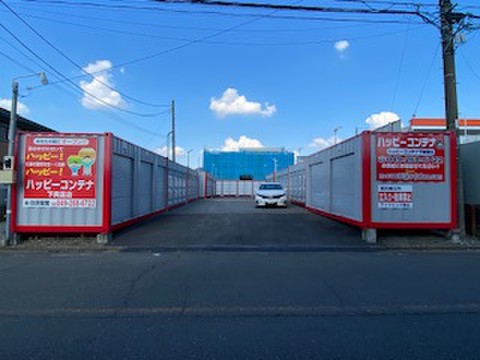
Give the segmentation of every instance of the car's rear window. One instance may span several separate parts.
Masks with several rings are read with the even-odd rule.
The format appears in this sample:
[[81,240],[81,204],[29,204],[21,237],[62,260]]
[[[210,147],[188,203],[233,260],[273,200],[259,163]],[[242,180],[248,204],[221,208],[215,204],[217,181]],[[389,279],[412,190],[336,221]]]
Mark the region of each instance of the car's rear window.
[[259,189],[262,190],[282,190],[282,186],[279,184],[262,184]]

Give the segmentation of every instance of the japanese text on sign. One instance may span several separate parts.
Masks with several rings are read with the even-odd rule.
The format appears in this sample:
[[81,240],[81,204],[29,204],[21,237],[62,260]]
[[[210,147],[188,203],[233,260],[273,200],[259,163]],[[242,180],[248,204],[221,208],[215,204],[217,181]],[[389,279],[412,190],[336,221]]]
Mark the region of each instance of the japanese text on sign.
[[381,209],[413,209],[413,193],[411,185],[378,185],[378,207]]
[[445,159],[444,136],[440,134],[382,133],[376,134],[376,172],[378,181],[417,182],[441,182],[445,180]]
[[24,197],[23,206],[28,207],[52,207],[85,208],[96,207],[96,172],[97,140],[95,136],[81,137],[50,137],[31,135],[26,135],[25,142],[24,177]]

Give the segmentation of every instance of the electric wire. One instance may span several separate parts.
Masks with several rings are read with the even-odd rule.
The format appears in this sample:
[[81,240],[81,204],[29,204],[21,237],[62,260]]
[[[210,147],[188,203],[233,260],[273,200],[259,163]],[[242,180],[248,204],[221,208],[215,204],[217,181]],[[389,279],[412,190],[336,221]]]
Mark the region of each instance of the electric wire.
[[474,76],[475,77],[480,80],[480,76],[479,74],[474,68],[464,53],[463,49],[460,46],[460,53],[462,57],[465,62],[465,63],[471,72]]
[[412,117],[415,118],[419,107],[424,95],[426,87],[430,78],[431,73],[440,48],[440,43],[438,43],[435,50],[428,70],[426,74],[425,79],[422,85],[418,100],[415,106]]
[[213,6],[244,8],[268,9],[271,10],[289,10],[298,11],[317,12],[341,14],[361,14],[404,15],[419,15],[419,11],[405,10],[383,9],[345,8],[322,6],[315,6],[295,5],[283,4],[261,3],[250,2],[228,1],[214,0],[200,1],[192,0],[188,1],[182,0],[149,0],[153,2],[172,4],[195,4]]
[[[51,48],[53,49],[65,59],[85,74],[91,76],[84,68],[77,63],[70,57],[53,44],[45,37],[41,34],[32,26],[26,21],[13,9],[3,0],[0,1],[4,6],[8,10],[19,20]],[[161,105],[149,103],[126,94],[121,92],[117,89],[112,88],[111,86],[103,81],[101,81],[98,77],[94,77],[96,81],[104,86],[109,89],[118,93],[122,96],[135,102],[145,105],[153,107],[167,107],[170,105]],[[156,116],[159,114],[145,114],[135,113],[140,116],[150,117]],[[96,100],[103,102],[100,98],[96,97]],[[105,102],[104,103],[109,106],[113,106]],[[130,112],[130,114],[135,114],[134,112]],[[90,94],[91,96],[95,97],[94,95]]]
[[[132,12],[131,11],[149,12],[153,11],[195,15],[216,15],[236,17],[258,17],[258,14],[250,13],[229,12],[205,10],[199,11],[200,10],[178,9],[168,9],[149,6],[112,5],[88,2],[71,2],[63,0],[22,0],[25,2],[59,5],[64,5],[72,7],[90,7],[101,10],[116,10]],[[380,20],[358,19],[348,18],[344,20],[341,18],[331,19],[323,17],[313,16],[300,16],[282,15],[271,14],[261,16],[270,19],[304,20],[319,21],[346,22],[369,23],[382,23],[399,24],[406,23],[405,21],[395,20]],[[209,5],[211,3],[175,1],[176,4],[204,4]],[[174,4],[174,2],[166,1],[161,2],[165,4]],[[368,12],[360,11],[356,11],[353,13],[359,13],[368,14]],[[374,14],[372,11],[370,14]]]
[[401,54],[396,78],[394,86],[394,90],[392,100],[391,108],[395,110],[395,105],[397,94],[398,89],[400,81],[401,73],[403,66],[405,56],[408,37],[410,30],[410,25],[408,25],[407,30],[405,33],[405,35],[401,51]]
[[[23,15],[25,16],[35,18],[40,20],[68,25],[97,30],[118,34],[151,38],[155,38],[185,42],[189,42],[193,39],[184,38],[170,37],[159,35],[113,29],[99,26],[95,26],[72,22],[32,15]],[[219,41],[203,41],[203,43],[217,45],[229,45],[234,46],[238,45],[243,46],[293,46],[316,45],[335,42],[335,39],[326,39],[322,40],[301,41],[283,42],[253,42]],[[388,36],[406,32],[403,30],[399,31],[395,31],[349,38],[351,40],[371,39],[371,38]],[[161,105],[162,108],[170,105]],[[84,76],[79,74],[79,78]]]
[[157,114],[144,114],[122,108],[116,105],[110,104],[97,96],[83,89],[52,66],[46,61],[37,54],[17,36],[5,26],[0,23],[0,27],[4,29],[8,33],[23,47],[52,71],[60,77],[71,85],[90,97],[96,99],[94,100],[104,105],[129,114],[141,117],[154,117],[159,115]]
[[12,62],[13,63],[25,70],[32,74],[35,74],[36,72],[36,71],[29,67],[23,64],[14,58],[12,57],[0,50],[0,55],[1,55]]
[[430,3],[408,2],[393,1],[371,0],[334,0],[338,2],[349,3],[360,3],[370,5],[368,4],[379,5],[396,6],[417,7],[438,7],[438,4]]
[[[107,22],[121,24],[123,27],[126,24],[138,26],[162,28],[177,30],[211,31],[220,31],[220,28],[204,27],[194,27],[177,25],[157,24],[153,23],[137,22],[125,20],[119,20],[74,14],[54,11],[46,11],[42,9],[33,9],[34,11],[63,17],[68,16],[79,19]],[[342,30],[370,26],[370,24],[362,24],[342,26],[296,28],[284,29],[286,28],[263,29],[240,29],[234,30],[231,32],[252,33],[284,33],[325,31],[336,30]],[[84,23],[74,23],[56,18],[46,17],[23,12],[16,12],[26,17],[48,21],[75,25],[95,28]],[[145,36],[151,36],[151,34],[145,34]],[[135,34],[135,32],[126,32],[129,33]],[[0,10],[0,12],[5,12],[5,10]],[[423,22],[419,22],[419,24],[424,24]]]
[[[110,118],[114,120],[122,123],[143,133],[150,135],[157,136],[161,136],[165,137],[165,135],[158,133],[152,132],[151,130],[141,127],[136,124],[129,121],[121,117],[116,114],[109,112],[103,112],[103,114]],[[0,50],[0,54],[9,60],[13,62],[30,73],[35,74],[38,72],[31,68],[19,62],[19,61]],[[77,95],[60,84],[57,88],[63,92],[76,98]],[[162,113],[169,112],[168,110]],[[6,40],[3,37],[2,40]]]
[[[149,135],[155,135],[162,136],[164,135],[153,132],[149,129],[144,128],[140,126],[135,123],[125,119],[117,114],[114,113],[104,112],[104,114],[113,119],[129,126],[137,130]],[[28,51],[53,71],[58,74],[63,75],[56,70],[47,63],[39,56],[19,39],[21,45],[25,45],[26,50]],[[66,90],[63,86],[59,88],[65,92],[76,97],[77,95],[72,93],[70,90]],[[73,88],[78,91],[79,89],[77,85],[69,80],[69,84],[75,85]],[[0,24],[0,28],[1,26],[5,30],[10,33],[8,29],[2,24]],[[103,109],[107,111],[111,111],[113,110],[110,108]],[[82,92],[81,88],[79,92]],[[162,115],[165,111],[161,113]]]
[[[272,12],[268,14],[256,15],[258,17],[255,18],[237,25],[232,26],[209,35],[204,36],[170,48],[134,59],[123,62],[113,66],[112,68],[118,68],[123,67],[145,61],[174,52],[195,44],[201,43],[213,38],[234,30],[243,26],[251,23],[257,20],[260,15],[262,19],[263,18],[268,18],[272,16]],[[103,7],[107,5],[104,4],[97,4],[89,2],[76,2],[75,5],[99,6]],[[42,2],[52,3],[59,4],[71,4],[70,2],[62,0],[47,0]],[[24,0],[30,2],[39,2],[36,0]],[[125,4],[119,7],[121,8],[125,8]],[[114,7],[118,8],[119,4]],[[276,8],[274,12],[278,11]],[[391,20],[389,23],[393,23]]]

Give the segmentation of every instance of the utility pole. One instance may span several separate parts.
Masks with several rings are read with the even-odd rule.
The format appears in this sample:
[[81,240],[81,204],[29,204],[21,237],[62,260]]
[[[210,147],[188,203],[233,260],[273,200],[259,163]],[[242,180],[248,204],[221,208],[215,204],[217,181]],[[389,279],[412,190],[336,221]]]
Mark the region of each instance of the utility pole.
[[[17,112],[18,88],[19,87],[18,82],[14,79],[12,83],[12,99],[10,115],[10,120],[8,134],[8,143],[7,156],[14,156],[14,143],[16,134]],[[8,245],[10,243],[16,246],[15,240],[12,239],[11,228],[12,201],[12,184],[9,184],[7,188],[6,211],[5,232],[5,236],[4,245]]]
[[453,6],[450,0],[439,0],[441,24],[442,51],[444,78],[445,108],[447,130],[455,133],[456,137],[456,170],[457,176],[456,180],[457,196],[457,231],[461,237],[465,232],[465,221],[464,198],[463,176],[462,172],[459,136],[459,132],[457,124],[458,118],[458,110],[456,80],[455,57],[455,47],[453,25],[464,19],[465,15],[460,13],[453,12]]
[[175,132],[175,102],[176,101],[172,100],[171,105],[171,119],[172,145],[172,162],[176,163],[176,151]]

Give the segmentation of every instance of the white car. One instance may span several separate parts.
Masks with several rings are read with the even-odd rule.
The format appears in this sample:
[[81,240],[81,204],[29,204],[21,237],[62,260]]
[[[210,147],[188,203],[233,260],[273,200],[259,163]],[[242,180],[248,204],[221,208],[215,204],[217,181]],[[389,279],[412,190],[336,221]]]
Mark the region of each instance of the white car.
[[281,184],[277,183],[262,183],[257,191],[255,195],[255,204],[257,207],[264,206],[262,207],[271,206],[276,206],[287,207],[287,197],[286,193]]

